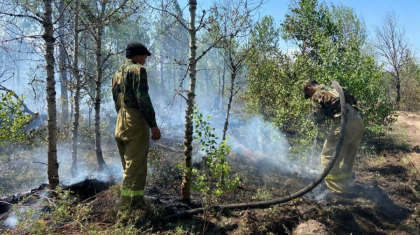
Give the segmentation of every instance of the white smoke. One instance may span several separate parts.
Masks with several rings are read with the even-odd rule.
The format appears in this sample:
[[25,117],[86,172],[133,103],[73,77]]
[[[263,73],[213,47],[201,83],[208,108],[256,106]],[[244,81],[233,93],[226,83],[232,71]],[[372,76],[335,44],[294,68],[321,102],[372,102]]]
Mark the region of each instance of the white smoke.
[[13,215],[8,216],[4,221],[3,223],[6,227],[11,228],[13,228],[18,224],[19,220],[18,216],[15,214],[11,214]]
[[288,155],[289,144],[284,134],[279,131],[274,125],[268,122],[264,122],[260,116],[255,116],[241,126],[236,129],[238,130],[232,130],[229,132],[229,136],[228,143],[232,144],[233,148],[232,147],[233,152],[237,152],[240,153],[244,148],[249,151],[250,151],[259,156],[271,159],[275,161],[280,160],[286,160]]
[[[230,113],[227,135],[227,142],[231,147],[231,152],[235,153],[242,156],[271,168],[276,167],[279,172],[305,178],[315,178],[321,172],[321,168],[319,164],[304,164],[299,161],[290,161],[289,152],[290,145],[284,133],[271,123],[263,120],[261,116],[254,116],[246,120],[240,120],[234,113]],[[185,124],[185,102],[178,96],[171,105],[163,105],[163,97],[155,106],[158,117],[158,122],[162,130],[162,138],[166,138],[182,142],[184,138]],[[216,99],[210,96],[201,96],[196,98],[196,106],[204,118],[210,115],[209,123],[211,127],[214,128],[213,133],[221,140],[226,115],[225,110],[218,110],[214,103]],[[205,153],[201,151],[201,146],[194,142],[193,147],[193,162],[201,161]]]

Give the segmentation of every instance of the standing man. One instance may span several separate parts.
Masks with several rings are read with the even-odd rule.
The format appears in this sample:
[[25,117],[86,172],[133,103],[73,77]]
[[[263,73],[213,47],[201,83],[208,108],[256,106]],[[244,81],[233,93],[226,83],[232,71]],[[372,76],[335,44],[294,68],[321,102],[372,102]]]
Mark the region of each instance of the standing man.
[[[327,187],[334,193],[346,193],[348,190],[348,186],[351,181],[351,177],[354,163],[361,140],[363,136],[364,130],[363,120],[358,113],[357,102],[353,95],[343,88],[346,101],[347,116],[346,133],[340,153],[336,162],[331,170],[325,179]],[[336,146],[339,139],[341,118],[341,111],[340,98],[336,89],[332,86],[319,85],[315,80],[308,80],[301,86],[305,95],[305,99],[311,98],[313,113],[317,124],[323,123],[327,118],[332,120],[333,124],[332,130],[325,141],[321,155],[321,162],[325,168],[331,160]]]
[[147,158],[149,150],[150,140],[150,128],[152,133],[151,139],[158,140],[162,137],[156,122],[155,113],[148,91],[147,73],[143,65],[145,64],[147,56],[151,55],[148,49],[142,44],[138,42],[130,42],[126,48],[126,58],[125,62],[115,74],[112,83],[112,92],[116,110],[118,114],[115,132],[115,136],[123,168],[123,179],[120,204],[123,208],[135,209],[144,206],[144,190],[146,182],[147,170]]

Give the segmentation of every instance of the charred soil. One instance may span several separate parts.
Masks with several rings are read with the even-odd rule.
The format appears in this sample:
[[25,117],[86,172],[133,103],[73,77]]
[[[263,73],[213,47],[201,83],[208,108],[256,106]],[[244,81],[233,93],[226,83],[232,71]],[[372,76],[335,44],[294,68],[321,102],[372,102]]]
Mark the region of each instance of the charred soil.
[[[323,183],[305,196],[284,204],[277,205],[264,209],[240,210],[226,210],[195,215],[186,220],[170,221],[161,220],[167,216],[204,205],[199,192],[194,192],[192,196],[193,200],[190,205],[179,200],[180,184],[182,177],[182,170],[175,165],[182,163],[182,145],[172,140],[161,140],[153,151],[149,163],[153,173],[149,176],[146,195],[147,207],[141,210],[121,213],[118,208],[119,185],[111,186],[99,181],[92,180],[70,187],[75,199],[71,204],[72,209],[82,205],[86,205],[86,218],[79,221],[83,225],[66,226],[69,222],[61,222],[59,226],[50,227],[49,233],[79,234],[94,231],[99,234],[127,233],[172,234],[352,234],[420,234],[420,149],[419,144],[420,116],[412,113],[400,112],[398,121],[390,128],[389,132],[376,139],[365,140],[365,146],[370,149],[369,153],[363,152],[357,160],[355,167],[355,177],[351,187],[351,193],[338,195],[330,193]],[[240,178],[241,184],[235,189],[218,198],[218,204],[225,204],[266,200],[285,196],[305,186],[311,179],[299,177],[291,171],[284,173],[279,164],[253,156],[244,156],[240,154],[231,154],[229,158],[232,174]],[[28,230],[20,228],[0,228],[9,234],[28,233]],[[203,167],[199,162],[194,167]],[[53,222],[46,219],[45,224]],[[2,220],[6,218],[3,213]]]

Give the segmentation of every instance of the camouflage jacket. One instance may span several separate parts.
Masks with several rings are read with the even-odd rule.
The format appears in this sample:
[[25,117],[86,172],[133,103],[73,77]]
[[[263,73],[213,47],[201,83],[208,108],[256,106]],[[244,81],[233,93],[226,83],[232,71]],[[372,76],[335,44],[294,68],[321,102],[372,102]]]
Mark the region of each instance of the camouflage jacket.
[[[331,85],[327,86],[320,84],[318,88],[311,98],[312,103],[312,107],[313,113],[316,123],[323,123],[327,118],[334,119],[341,119],[341,108],[339,95],[336,89]],[[344,96],[345,94],[346,103],[350,104],[356,110],[358,110],[357,106],[357,101],[353,95],[346,90],[348,89],[343,88]]]
[[128,108],[138,108],[141,112],[146,121],[150,128],[157,126],[156,121],[154,108],[151,101],[150,97],[148,93],[149,87],[148,88],[147,74],[145,68],[140,65],[135,63],[130,59],[126,59],[125,63],[121,66],[119,70],[115,73],[112,84],[112,89],[113,99],[115,103],[115,107],[117,112],[124,106]]

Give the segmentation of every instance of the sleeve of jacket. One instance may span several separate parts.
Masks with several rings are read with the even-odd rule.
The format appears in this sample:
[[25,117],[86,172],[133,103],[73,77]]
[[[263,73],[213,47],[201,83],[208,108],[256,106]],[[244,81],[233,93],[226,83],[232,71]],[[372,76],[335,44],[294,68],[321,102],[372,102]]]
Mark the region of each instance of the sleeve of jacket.
[[149,95],[148,93],[149,87],[148,88],[147,74],[145,68],[141,67],[140,72],[137,77],[133,79],[134,85],[133,83],[134,93],[135,93],[137,102],[138,102],[139,108],[141,110],[142,114],[150,128],[157,126],[154,108]]
[[118,114],[120,108],[117,101],[119,89],[117,82],[118,77],[119,75],[120,77],[119,72],[119,71],[117,72],[116,72],[113,78],[112,83],[112,92],[113,100],[115,104],[115,109]]
[[313,115],[314,119],[317,124],[321,124],[325,122],[326,117],[325,116],[325,109],[324,111],[322,100],[318,99],[318,97],[314,97],[312,100],[312,107]]
[[326,118],[331,116],[333,112],[334,108],[334,105],[336,101],[335,97],[330,92],[326,91],[318,91],[314,96],[312,99],[312,106],[313,114],[315,121],[317,124],[321,124],[325,122]]

